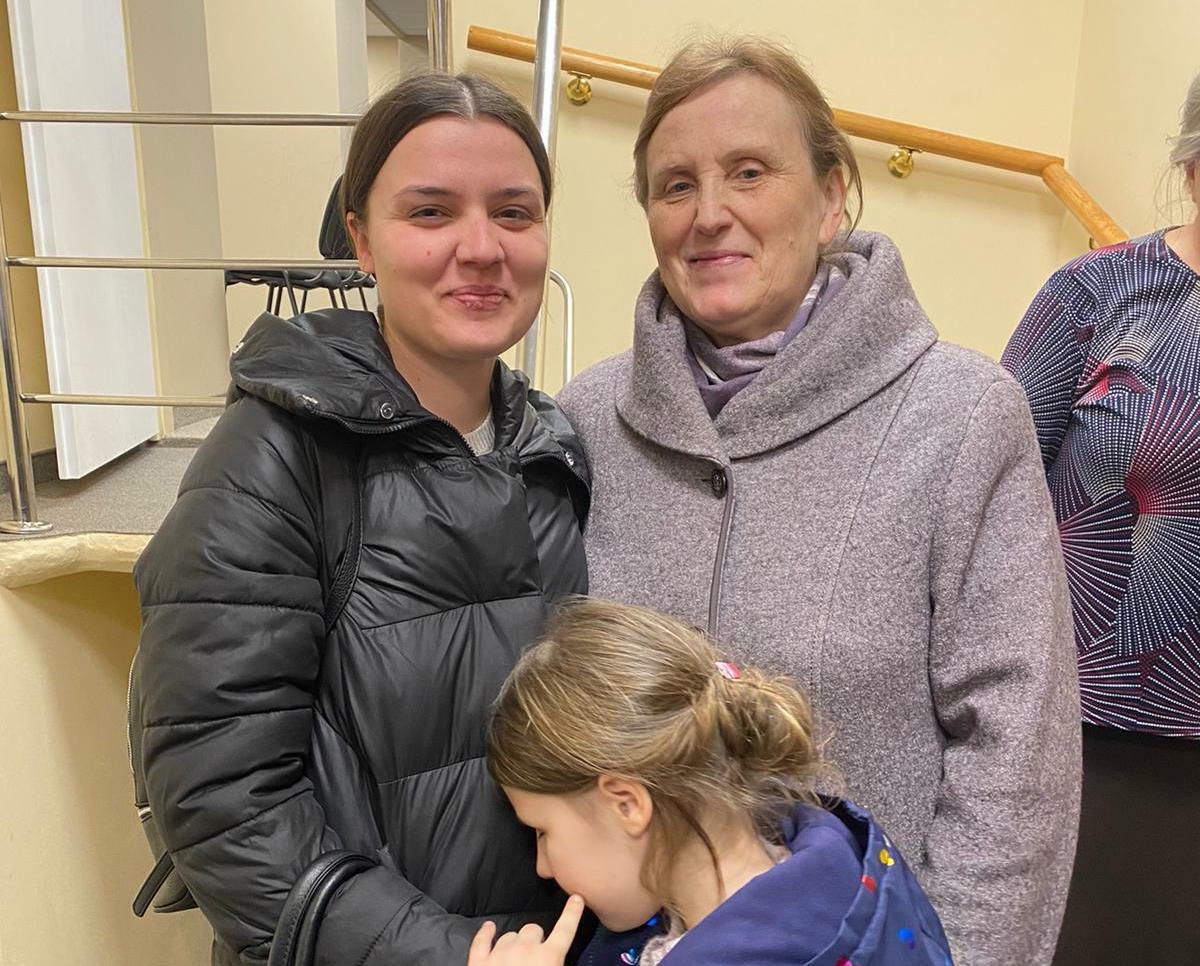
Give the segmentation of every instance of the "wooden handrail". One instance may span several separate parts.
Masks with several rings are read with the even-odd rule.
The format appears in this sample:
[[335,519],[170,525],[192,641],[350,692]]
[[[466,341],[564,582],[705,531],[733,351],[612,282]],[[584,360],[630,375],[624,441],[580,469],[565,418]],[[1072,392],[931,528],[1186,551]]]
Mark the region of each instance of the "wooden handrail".
[[1060,164],[1050,164],[1041,173],[1042,180],[1088,231],[1090,236],[1101,245],[1108,245],[1127,240],[1129,236],[1099,205],[1073,176]]
[[[1098,244],[1105,245],[1125,240],[1129,237],[1065,168],[1063,158],[1056,156],[855,112],[834,109],[835,120],[842,130],[855,137],[904,147],[968,162],[1040,177],[1047,186],[1071,212]],[[645,89],[651,89],[659,73],[658,67],[610,57],[575,48],[562,47],[562,70]],[[537,47],[531,38],[473,25],[468,30],[467,48],[529,62],[534,62]]]
[[[616,82],[648,90],[652,87],[660,72],[659,68],[563,46],[561,58],[561,70],[570,73],[582,73],[592,77]],[[471,25],[468,30],[467,48],[533,63],[536,55],[536,45],[533,39],[488,28]]]

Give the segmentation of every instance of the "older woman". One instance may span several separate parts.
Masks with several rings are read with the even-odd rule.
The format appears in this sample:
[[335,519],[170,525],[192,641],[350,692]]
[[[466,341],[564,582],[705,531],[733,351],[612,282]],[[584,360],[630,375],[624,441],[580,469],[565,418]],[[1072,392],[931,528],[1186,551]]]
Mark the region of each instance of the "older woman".
[[[1059,270],[1038,293],[1001,359],[1028,391],[1060,530],[1072,590],[1084,729],[1084,780],[1079,852],[1057,963],[1093,966],[1133,962],[1195,962],[1200,956],[1200,923],[1194,890],[1177,888],[1200,863],[1200,845],[1189,831],[1200,823],[1200,445],[1200,217],[1198,213],[1191,223],[1088,253]],[[1200,203],[1200,75],[1188,92],[1170,161],[1180,170],[1192,202]]]
[[362,853],[378,862],[340,889],[321,923],[318,964],[435,966],[464,960],[481,916],[511,928],[554,921],[563,898],[535,873],[535,844],[491,785],[483,759],[488,705],[556,597],[587,590],[580,524],[589,501],[581,451],[555,406],[496,360],[527,331],[540,306],[547,261],[545,214],[551,191],[550,165],[531,117],[513,97],[480,77],[421,74],[402,82],[373,105],[356,128],[343,181],[343,203],[361,265],[377,276],[383,316],[333,309],[287,321],[263,315],[233,353],[233,400],[187,471],[178,501],[136,568],[145,624],[131,682],[130,738],[144,819],[153,819],[181,879],[215,929],[214,963],[264,963],[285,897],[310,864],[338,848]]
[[1048,963],[1057,937],[1075,843],[1079,774],[1078,708],[1068,597],[1055,526],[1027,403],[1019,386],[991,361],[940,341],[913,294],[898,253],[886,237],[861,232],[841,239],[847,176],[862,194],[854,157],[819,89],[787,52],[764,41],[742,39],[689,45],[665,67],[651,94],[635,146],[636,184],[659,265],[636,302],[634,348],[574,379],[560,397],[592,460],[594,499],[587,544],[593,594],[661,608],[730,642],[752,664],[798,677],[833,730],[831,757],[844,771],[851,797],[871,808],[913,861],[945,923],[958,963]]

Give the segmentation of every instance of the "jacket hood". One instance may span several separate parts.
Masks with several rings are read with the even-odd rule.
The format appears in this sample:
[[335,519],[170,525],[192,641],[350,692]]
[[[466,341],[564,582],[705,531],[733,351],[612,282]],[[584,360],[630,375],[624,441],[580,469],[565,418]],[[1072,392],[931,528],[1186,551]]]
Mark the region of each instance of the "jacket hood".
[[687,963],[697,966],[763,966],[767,964],[805,964],[809,966],[948,966],[950,958],[941,924],[906,863],[867,812],[849,802],[826,800],[829,810],[799,805],[784,823],[784,837],[793,855],[748,883],[688,932],[663,960],[664,966]]
[[[232,378],[231,399],[242,393],[256,396],[302,417],[330,419],[355,432],[372,433],[393,429],[407,422],[442,421],[422,407],[414,391],[396,369],[372,312],[332,308],[305,313],[289,321],[263,312],[232,351],[230,368]],[[498,361],[492,384],[492,402],[498,445],[513,442],[530,433],[535,411],[529,407],[530,392],[526,378]]]
[[690,368],[681,313],[667,293],[656,270],[644,284],[636,305],[631,383],[617,403],[618,412],[632,429],[658,445],[695,456],[732,459],[755,455],[799,439],[848,412],[901,376],[938,340],[936,331],[916,299],[896,246],[883,234],[856,231],[849,239],[845,250],[825,256],[849,277],[844,287],[744,390],[740,391],[713,420],[703,405]]
[[709,963],[711,955],[705,950],[720,950],[723,966],[749,966],[760,963],[808,963],[831,945],[842,930],[843,921],[859,893],[869,829],[857,813],[836,814],[810,806],[798,806],[783,824],[783,838],[792,855],[780,864],[750,881],[686,934],[664,960],[664,966],[678,962]]

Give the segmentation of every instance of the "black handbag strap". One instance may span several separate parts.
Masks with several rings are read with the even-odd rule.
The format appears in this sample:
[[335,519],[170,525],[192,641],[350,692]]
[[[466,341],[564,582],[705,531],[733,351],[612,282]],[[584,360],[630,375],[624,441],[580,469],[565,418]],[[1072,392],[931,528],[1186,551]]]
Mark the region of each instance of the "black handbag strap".
[[322,855],[303,872],[290,890],[279,918],[268,960],[266,966],[312,966],[315,956],[318,930],[326,908],[336,891],[347,881],[362,872],[374,867],[376,863],[365,856],[345,850],[339,850]]
[[143,883],[133,901],[132,908],[135,915],[142,918],[149,908],[151,903],[170,875],[174,868],[172,859],[169,852],[164,851]]

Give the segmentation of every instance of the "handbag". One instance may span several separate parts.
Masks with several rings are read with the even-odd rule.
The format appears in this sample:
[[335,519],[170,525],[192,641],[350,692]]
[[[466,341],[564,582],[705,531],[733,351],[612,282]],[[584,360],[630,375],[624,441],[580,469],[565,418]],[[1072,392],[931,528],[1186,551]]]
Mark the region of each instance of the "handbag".
[[322,855],[301,874],[288,894],[278,921],[268,960],[266,966],[312,966],[315,958],[318,931],[326,908],[335,893],[347,881],[362,872],[375,867],[376,863],[366,856],[345,850],[339,850]]

